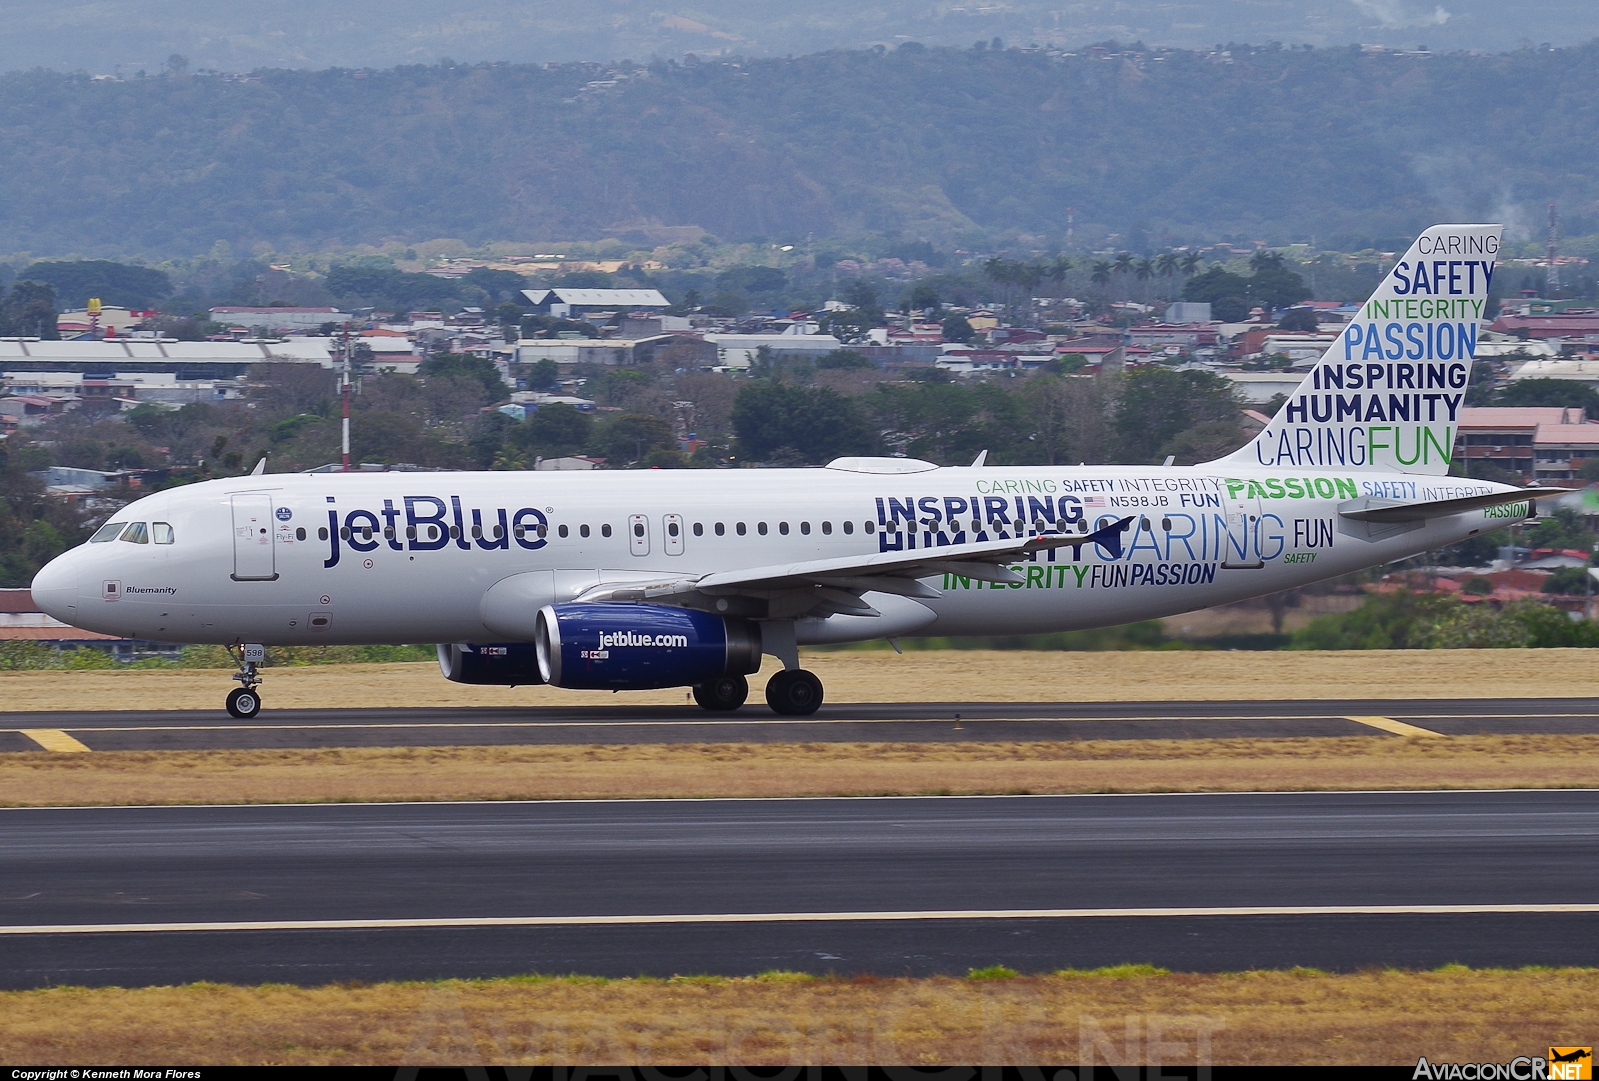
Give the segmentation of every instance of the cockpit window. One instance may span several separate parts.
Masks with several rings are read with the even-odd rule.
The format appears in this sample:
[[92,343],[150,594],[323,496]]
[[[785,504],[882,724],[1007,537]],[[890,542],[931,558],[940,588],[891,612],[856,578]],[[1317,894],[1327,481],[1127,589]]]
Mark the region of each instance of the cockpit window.
[[168,545],[175,543],[175,536],[173,528],[169,523],[161,522],[156,522],[151,525],[153,543],[157,544]]
[[126,526],[127,522],[113,522],[102,526],[90,539],[90,543],[105,543],[115,540]]
[[121,538],[122,541],[130,543],[144,544],[149,542],[149,535],[146,523],[138,522],[131,524]]

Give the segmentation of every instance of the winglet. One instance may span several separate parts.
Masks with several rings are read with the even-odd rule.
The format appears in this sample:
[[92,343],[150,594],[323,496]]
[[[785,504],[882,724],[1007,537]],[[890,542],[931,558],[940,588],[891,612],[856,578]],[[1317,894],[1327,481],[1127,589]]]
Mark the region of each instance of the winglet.
[[1085,535],[1044,534],[1027,542],[1023,550],[1034,551],[1065,547],[1071,547],[1078,550],[1086,544],[1095,543],[1112,552],[1112,559],[1119,559],[1123,553],[1122,536],[1137,516],[1128,516]]
[[267,460],[266,456],[263,456],[252,470],[250,475],[254,476],[263,475],[265,471]]
[[984,467],[989,451],[986,449],[980,452],[972,463],[971,468],[977,468]]

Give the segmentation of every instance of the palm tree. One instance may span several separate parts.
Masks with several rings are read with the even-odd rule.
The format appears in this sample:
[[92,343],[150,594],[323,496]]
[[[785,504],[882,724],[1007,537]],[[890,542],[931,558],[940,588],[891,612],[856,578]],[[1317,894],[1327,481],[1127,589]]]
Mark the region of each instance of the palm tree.
[[1132,254],[1128,252],[1121,252],[1117,256],[1114,262],[1114,273],[1121,274],[1131,272],[1134,264],[1134,258]]
[[1251,257],[1250,264],[1252,271],[1257,273],[1264,269],[1283,269],[1284,259],[1282,253],[1266,251],[1258,251]]
[[1057,284],[1062,284],[1074,266],[1068,257],[1062,255],[1056,257],[1045,272],[1046,276]]
[[1148,282],[1156,273],[1156,265],[1153,259],[1145,258],[1134,264],[1132,273],[1141,282]]
[[1196,251],[1190,251],[1180,259],[1180,269],[1184,276],[1191,276],[1197,273],[1202,260],[1200,253]]
[[1113,264],[1105,259],[1094,262],[1090,275],[1090,281],[1103,288],[1109,286],[1114,272]]
[[1163,276],[1169,277],[1177,271],[1179,264],[1179,258],[1174,252],[1166,251],[1156,258],[1155,263],[1159,273]]

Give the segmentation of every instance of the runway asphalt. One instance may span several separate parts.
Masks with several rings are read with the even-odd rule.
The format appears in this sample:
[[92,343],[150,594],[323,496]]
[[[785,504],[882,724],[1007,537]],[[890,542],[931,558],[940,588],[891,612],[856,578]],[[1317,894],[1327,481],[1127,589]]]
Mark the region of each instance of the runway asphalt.
[[764,706],[749,705],[734,714],[710,714],[698,707],[613,705],[511,708],[266,710],[250,721],[234,720],[221,710],[0,713],[0,753],[57,749],[108,751],[390,746],[757,742],[953,742],[1235,737],[1338,736],[1426,732],[1446,735],[1471,734],[1599,733],[1599,699],[1476,700],[1388,700],[1084,703],[947,703],[826,705],[810,718],[779,717]]
[[1262,966],[1599,965],[1599,789],[1495,792],[1338,793],[13,809],[0,812],[0,984],[157,984],[198,980],[289,983],[576,972],[609,975],[757,972],[772,969],[887,975],[949,973],[999,963],[1027,972],[1141,961],[1183,970],[1233,970]]

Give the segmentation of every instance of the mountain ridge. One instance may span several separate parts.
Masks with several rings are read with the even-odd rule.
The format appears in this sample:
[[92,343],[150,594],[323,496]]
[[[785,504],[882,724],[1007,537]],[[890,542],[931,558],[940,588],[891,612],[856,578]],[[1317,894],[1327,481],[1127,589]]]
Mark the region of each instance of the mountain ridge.
[[1592,44],[1488,56],[1397,54],[1236,46],[1226,53],[1112,48],[1065,57],[1043,51],[923,48],[829,52],[801,57],[639,65],[445,65],[106,80],[38,71],[0,76],[0,134],[9,150],[0,170],[0,250],[97,255],[194,255],[222,240],[239,250],[317,251],[397,240],[554,241],[694,225],[726,238],[812,239],[878,233],[966,244],[1021,234],[1043,244],[1061,243],[1072,207],[1079,245],[1117,237],[1126,248],[1231,238],[1355,247],[1444,220],[1506,220],[1513,236],[1535,233],[1544,203],[1559,202],[1573,232],[1599,232],[1599,97],[1587,75],[1599,53]]

